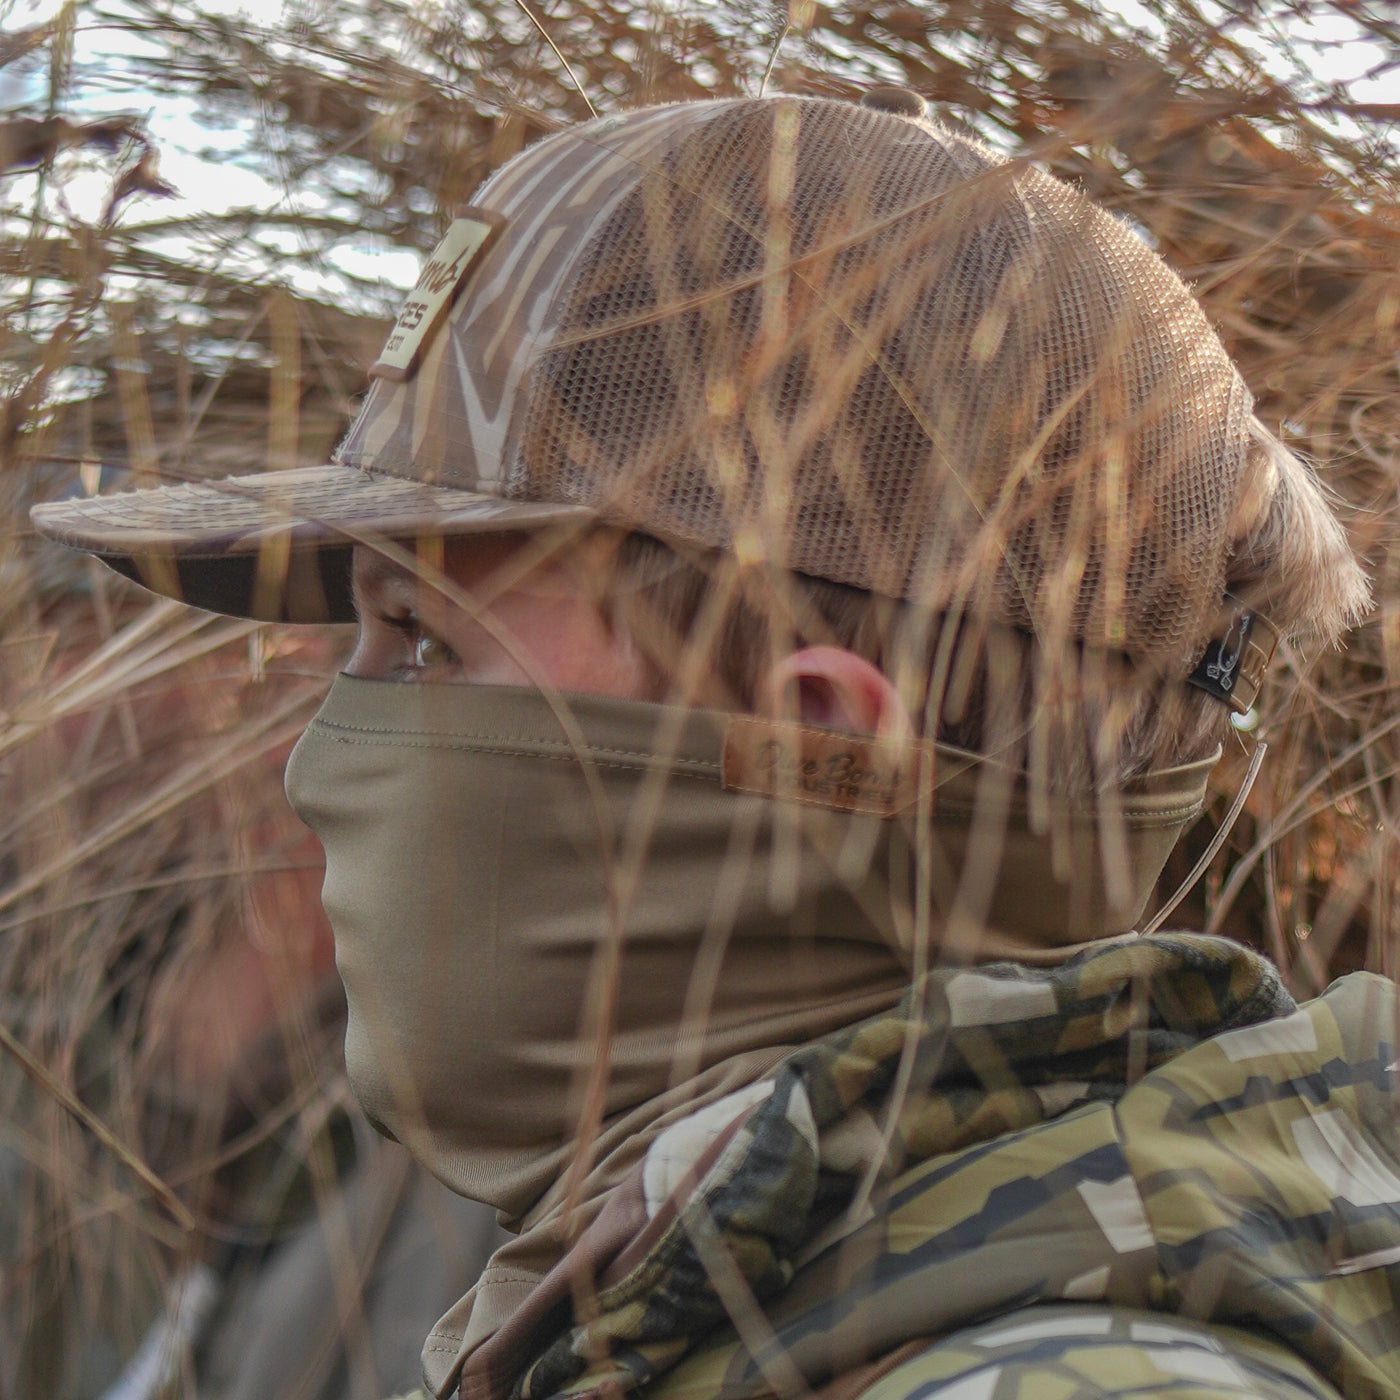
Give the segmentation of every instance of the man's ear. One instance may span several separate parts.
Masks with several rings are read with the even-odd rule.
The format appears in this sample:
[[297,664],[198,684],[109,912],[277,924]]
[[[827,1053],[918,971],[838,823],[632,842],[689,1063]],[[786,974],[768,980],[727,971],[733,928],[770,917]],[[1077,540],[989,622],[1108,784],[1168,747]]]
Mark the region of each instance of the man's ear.
[[794,652],[775,663],[761,685],[758,698],[760,711],[777,716],[795,717],[806,723],[859,733],[900,736],[913,732],[908,711],[893,684],[874,664],[846,649],[833,646],[813,646]]

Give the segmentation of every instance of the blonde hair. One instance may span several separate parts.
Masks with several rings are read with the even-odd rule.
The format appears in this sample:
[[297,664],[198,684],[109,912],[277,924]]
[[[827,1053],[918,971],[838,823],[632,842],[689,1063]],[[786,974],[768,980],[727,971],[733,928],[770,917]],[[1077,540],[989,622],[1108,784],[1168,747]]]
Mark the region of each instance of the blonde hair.
[[[1051,767],[1051,789],[1071,793],[1104,788],[1156,768],[1193,761],[1213,753],[1229,729],[1230,708],[1176,674],[1153,673],[1127,656],[1025,633],[966,614],[956,616],[814,577],[739,565],[732,556],[675,546],[635,531],[620,538],[607,591],[612,606],[661,679],[679,676],[687,664],[717,684],[720,703],[752,710],[769,664],[783,649],[823,643],[844,647],[879,667],[900,690],[926,735],[976,752],[994,753],[1021,768]],[[1333,644],[1370,603],[1367,581],[1312,469],[1253,419],[1248,447],[1250,487],[1236,508],[1237,543],[1226,568],[1226,590],[1244,606],[1262,612],[1282,634]]]

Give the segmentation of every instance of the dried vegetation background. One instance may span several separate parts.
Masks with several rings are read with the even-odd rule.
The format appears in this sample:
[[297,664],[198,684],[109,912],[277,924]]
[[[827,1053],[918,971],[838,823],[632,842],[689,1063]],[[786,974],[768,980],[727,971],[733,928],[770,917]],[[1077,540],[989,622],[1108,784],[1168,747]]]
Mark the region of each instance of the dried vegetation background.
[[[1099,0],[767,5],[615,0],[459,3],[309,0],[255,19],[188,0],[98,0],[39,11],[0,9],[0,858],[0,1396],[98,1395],[137,1345],[171,1279],[272,1234],[290,1210],[329,1208],[346,1099],[314,856],[281,802],[279,766],[345,641],[188,614],[33,540],[27,506],[68,491],[322,461],[347,423],[397,293],[380,280],[394,250],[423,250],[492,167],[556,124],[647,101],[776,90],[852,95],[872,81],[902,81],[1004,148],[1030,152],[1133,222],[1193,284],[1256,392],[1262,416],[1317,462],[1378,582],[1379,611],[1342,654],[1284,652],[1259,719],[1273,749],[1239,826],[1178,918],[1267,946],[1301,994],[1354,965],[1395,971],[1400,834],[1400,103],[1363,103],[1321,78],[1345,43],[1350,71],[1400,80],[1400,20],[1378,4],[1150,1],[1123,14]],[[278,194],[211,213],[192,208],[161,170],[171,111],[195,117],[231,173],[256,170]],[[1244,742],[1218,775],[1222,811],[1243,771]]]

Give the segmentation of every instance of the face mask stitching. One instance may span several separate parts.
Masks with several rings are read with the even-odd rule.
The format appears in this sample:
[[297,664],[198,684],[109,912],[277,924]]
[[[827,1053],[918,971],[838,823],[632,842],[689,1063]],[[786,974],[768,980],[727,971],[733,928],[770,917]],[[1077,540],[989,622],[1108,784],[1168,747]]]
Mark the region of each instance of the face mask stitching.
[[[337,730],[350,734],[379,735],[389,737],[477,741],[483,744],[538,745],[555,748],[568,748],[571,754],[576,751],[563,740],[518,733],[507,734],[472,731],[440,735],[431,730],[352,725],[336,720],[317,718],[310,723],[328,732],[328,737],[338,737]],[[663,760],[646,750],[617,749],[604,746],[588,745],[583,752],[600,754],[613,758],[631,758],[658,761],[666,761],[718,770],[718,762],[677,754],[674,759]]]
[[[523,746],[533,743],[559,748],[565,747],[561,742],[486,736],[463,736],[459,739],[445,737],[436,743],[428,736],[417,738],[395,731],[365,731],[371,734],[383,734],[378,738],[356,738],[347,733],[337,733],[327,722],[313,721],[307,732],[315,730],[328,740],[348,746],[414,748],[532,758],[555,762],[576,763],[582,758],[600,768],[645,772],[664,768],[679,776],[707,778],[720,772],[719,764],[697,759],[663,759],[641,753],[588,748],[580,752],[571,748],[564,752],[550,752]],[[479,737],[487,742],[470,742]]]
[[[495,754],[566,763],[586,760],[600,769],[640,772],[668,769],[677,777],[709,778],[720,774],[722,765],[707,760],[683,757],[661,758],[644,752],[590,747],[578,752],[559,741],[517,736],[474,734],[436,738],[423,731],[405,731],[366,726],[353,726],[317,718],[307,728],[339,744],[363,747],[421,748],[452,752]],[[1124,820],[1137,829],[1174,825],[1199,814],[1205,805],[1202,798],[1185,804],[1158,810],[1143,810],[1124,804]],[[940,800],[940,810],[951,816],[969,816],[976,811],[976,802],[947,798]],[[1081,814],[1091,819],[1097,814],[1088,809]]]

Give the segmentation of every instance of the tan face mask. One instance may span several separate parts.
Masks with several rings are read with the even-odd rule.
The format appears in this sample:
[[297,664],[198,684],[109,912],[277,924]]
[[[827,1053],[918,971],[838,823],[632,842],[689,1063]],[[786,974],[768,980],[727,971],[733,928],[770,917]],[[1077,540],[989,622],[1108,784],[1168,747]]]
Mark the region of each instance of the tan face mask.
[[[853,815],[725,789],[723,755],[728,716],[626,700],[563,696],[560,713],[536,690],[379,682],[339,676],[287,765],[287,794],[327,849],[324,894],[350,1010],[345,1054],[352,1085],[367,1113],[456,1191],[514,1214],[528,1208],[568,1158],[590,1081],[608,1118],[684,1084],[718,1064],[793,1046],[892,1005],[912,968],[915,817]],[[1132,877],[1129,907],[1113,913],[1096,876],[1067,891],[1051,879],[1048,844],[1028,832],[1014,800],[1002,834],[1001,874],[968,957],[1029,956],[1131,927],[1175,838],[1201,805],[1210,761],[1152,776],[1122,798]],[[956,880],[986,766],[940,746],[926,933],[934,961],[960,906]],[[1092,823],[1077,835],[1078,866],[1098,867]]]

